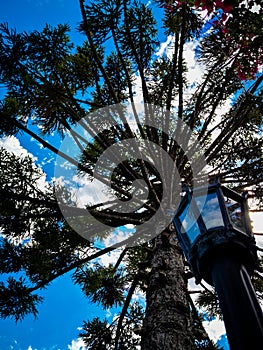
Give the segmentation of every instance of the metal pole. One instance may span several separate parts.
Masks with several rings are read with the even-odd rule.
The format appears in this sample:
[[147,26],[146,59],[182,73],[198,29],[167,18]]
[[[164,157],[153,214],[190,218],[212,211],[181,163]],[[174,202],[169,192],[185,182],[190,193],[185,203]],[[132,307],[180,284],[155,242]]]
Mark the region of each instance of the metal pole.
[[250,280],[250,277],[245,267],[233,257],[229,256],[216,256],[212,263],[212,280],[218,296],[220,307],[222,312],[229,344],[231,350],[257,350],[263,347],[263,313]]

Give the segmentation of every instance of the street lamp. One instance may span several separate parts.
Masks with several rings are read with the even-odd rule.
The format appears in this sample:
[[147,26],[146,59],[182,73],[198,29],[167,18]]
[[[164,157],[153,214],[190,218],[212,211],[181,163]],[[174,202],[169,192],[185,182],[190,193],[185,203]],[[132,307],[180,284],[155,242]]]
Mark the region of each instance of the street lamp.
[[207,188],[198,188],[191,191],[185,186],[184,191],[179,208],[173,220],[177,233],[178,240],[195,276],[198,284],[202,279],[214,286],[218,296],[220,307],[222,311],[229,343],[231,350],[257,350],[263,346],[263,315],[253,287],[249,279],[258,263],[256,244],[253,236],[248,212],[247,197],[245,193],[241,195],[216,181]]

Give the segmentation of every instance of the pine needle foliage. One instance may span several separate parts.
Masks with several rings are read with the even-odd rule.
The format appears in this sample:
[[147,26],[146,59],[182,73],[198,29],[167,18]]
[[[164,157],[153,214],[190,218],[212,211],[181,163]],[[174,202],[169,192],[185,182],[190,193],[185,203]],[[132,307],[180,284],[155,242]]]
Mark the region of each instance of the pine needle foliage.
[[[70,40],[70,26],[61,24],[54,27],[47,25],[41,30],[19,33],[5,24],[0,24],[0,84],[5,87],[5,95],[0,103],[0,137],[28,135],[42,146],[50,159],[59,153],[56,142],[47,142],[54,133],[61,139],[86,115],[109,105],[138,101],[162,107],[170,113],[155,116],[156,125],[175,132],[177,118],[185,122],[199,141],[208,167],[208,176],[218,175],[226,185],[239,192],[248,189],[255,208],[262,208],[262,148],[263,76],[260,70],[262,63],[262,16],[261,1],[172,1],[160,0],[152,2],[141,0],[122,1],[118,0],[78,0],[81,14],[78,29],[84,40],[78,46]],[[71,272],[74,283],[79,285],[89,301],[99,304],[105,310],[113,307],[119,310],[115,318],[89,320],[84,323],[81,336],[89,349],[131,350],[141,348],[146,337],[145,325],[153,312],[152,322],[161,321],[152,334],[160,349],[174,350],[219,349],[208,337],[202,325],[200,315],[191,307],[186,284],[189,273],[172,229],[168,227],[157,237],[135,248],[96,247],[94,240],[87,240],[75,232],[65,220],[57,203],[57,198],[62,198],[68,211],[76,210],[76,206],[71,191],[63,185],[45,181],[43,172],[32,157],[18,155],[1,148],[0,159],[1,172],[0,177],[0,273],[4,276],[0,286],[0,317],[21,320],[30,313],[37,317],[37,306],[43,299],[34,293],[45,288],[61,275]],[[110,189],[118,200],[127,201],[132,198],[135,180],[144,180],[149,190],[148,198],[136,212],[120,214],[111,208],[119,209],[117,203],[86,203],[85,209],[93,216],[86,229],[100,239],[107,239],[114,229],[123,229],[123,225],[140,225],[150,219],[157,211],[163,196],[164,185],[158,171],[147,161],[129,158],[114,168]],[[115,125],[100,131],[95,128],[97,120],[93,120],[86,127],[88,137],[80,159],[67,157],[67,162],[78,165],[78,171],[91,179],[97,162],[103,152],[116,143],[133,138],[140,142],[150,141],[162,148],[174,162],[181,178],[191,187],[193,183],[193,174],[188,157],[170,136],[152,126],[142,125],[138,119],[134,131],[119,113]],[[207,310],[209,317],[220,316],[217,299],[214,293],[206,290],[199,295],[197,305]],[[191,50],[199,77],[190,83],[188,55]],[[262,299],[262,278],[260,270],[253,278],[258,297]],[[117,257],[114,264],[104,266],[99,258],[114,251]],[[112,229],[96,232],[96,221],[109,225]],[[105,171],[111,169],[112,163],[109,159]],[[81,225],[84,218],[80,215],[76,221]],[[160,325],[167,331],[160,334]],[[107,121],[101,120],[101,126],[107,125]],[[134,302],[135,294],[141,305]]]

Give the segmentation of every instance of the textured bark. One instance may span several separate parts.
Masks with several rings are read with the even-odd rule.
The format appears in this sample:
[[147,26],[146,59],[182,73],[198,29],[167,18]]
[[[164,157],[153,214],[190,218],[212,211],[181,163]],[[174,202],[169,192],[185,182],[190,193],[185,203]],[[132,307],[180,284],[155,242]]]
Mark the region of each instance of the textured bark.
[[142,333],[142,350],[190,350],[194,349],[193,342],[193,338],[191,335],[191,327],[190,310],[187,295],[187,282],[184,278],[184,265],[182,253],[176,244],[169,241],[169,232],[163,232],[156,240],[156,245],[152,254],[151,261],[151,271],[149,274],[149,280],[146,295],[146,313]]

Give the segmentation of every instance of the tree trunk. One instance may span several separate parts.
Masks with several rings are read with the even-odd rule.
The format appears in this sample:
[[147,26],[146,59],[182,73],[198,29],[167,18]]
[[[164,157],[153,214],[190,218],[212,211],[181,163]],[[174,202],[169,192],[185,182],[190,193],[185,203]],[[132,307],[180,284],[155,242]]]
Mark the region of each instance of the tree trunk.
[[142,333],[142,337],[141,350],[190,350],[194,349],[193,340],[191,333],[191,325],[190,310],[187,295],[187,282],[184,276],[184,264],[181,250],[177,245],[175,241],[170,242],[171,233],[167,230],[156,238],[156,244],[151,257],[151,271],[149,275],[148,287],[146,293],[146,313]]

